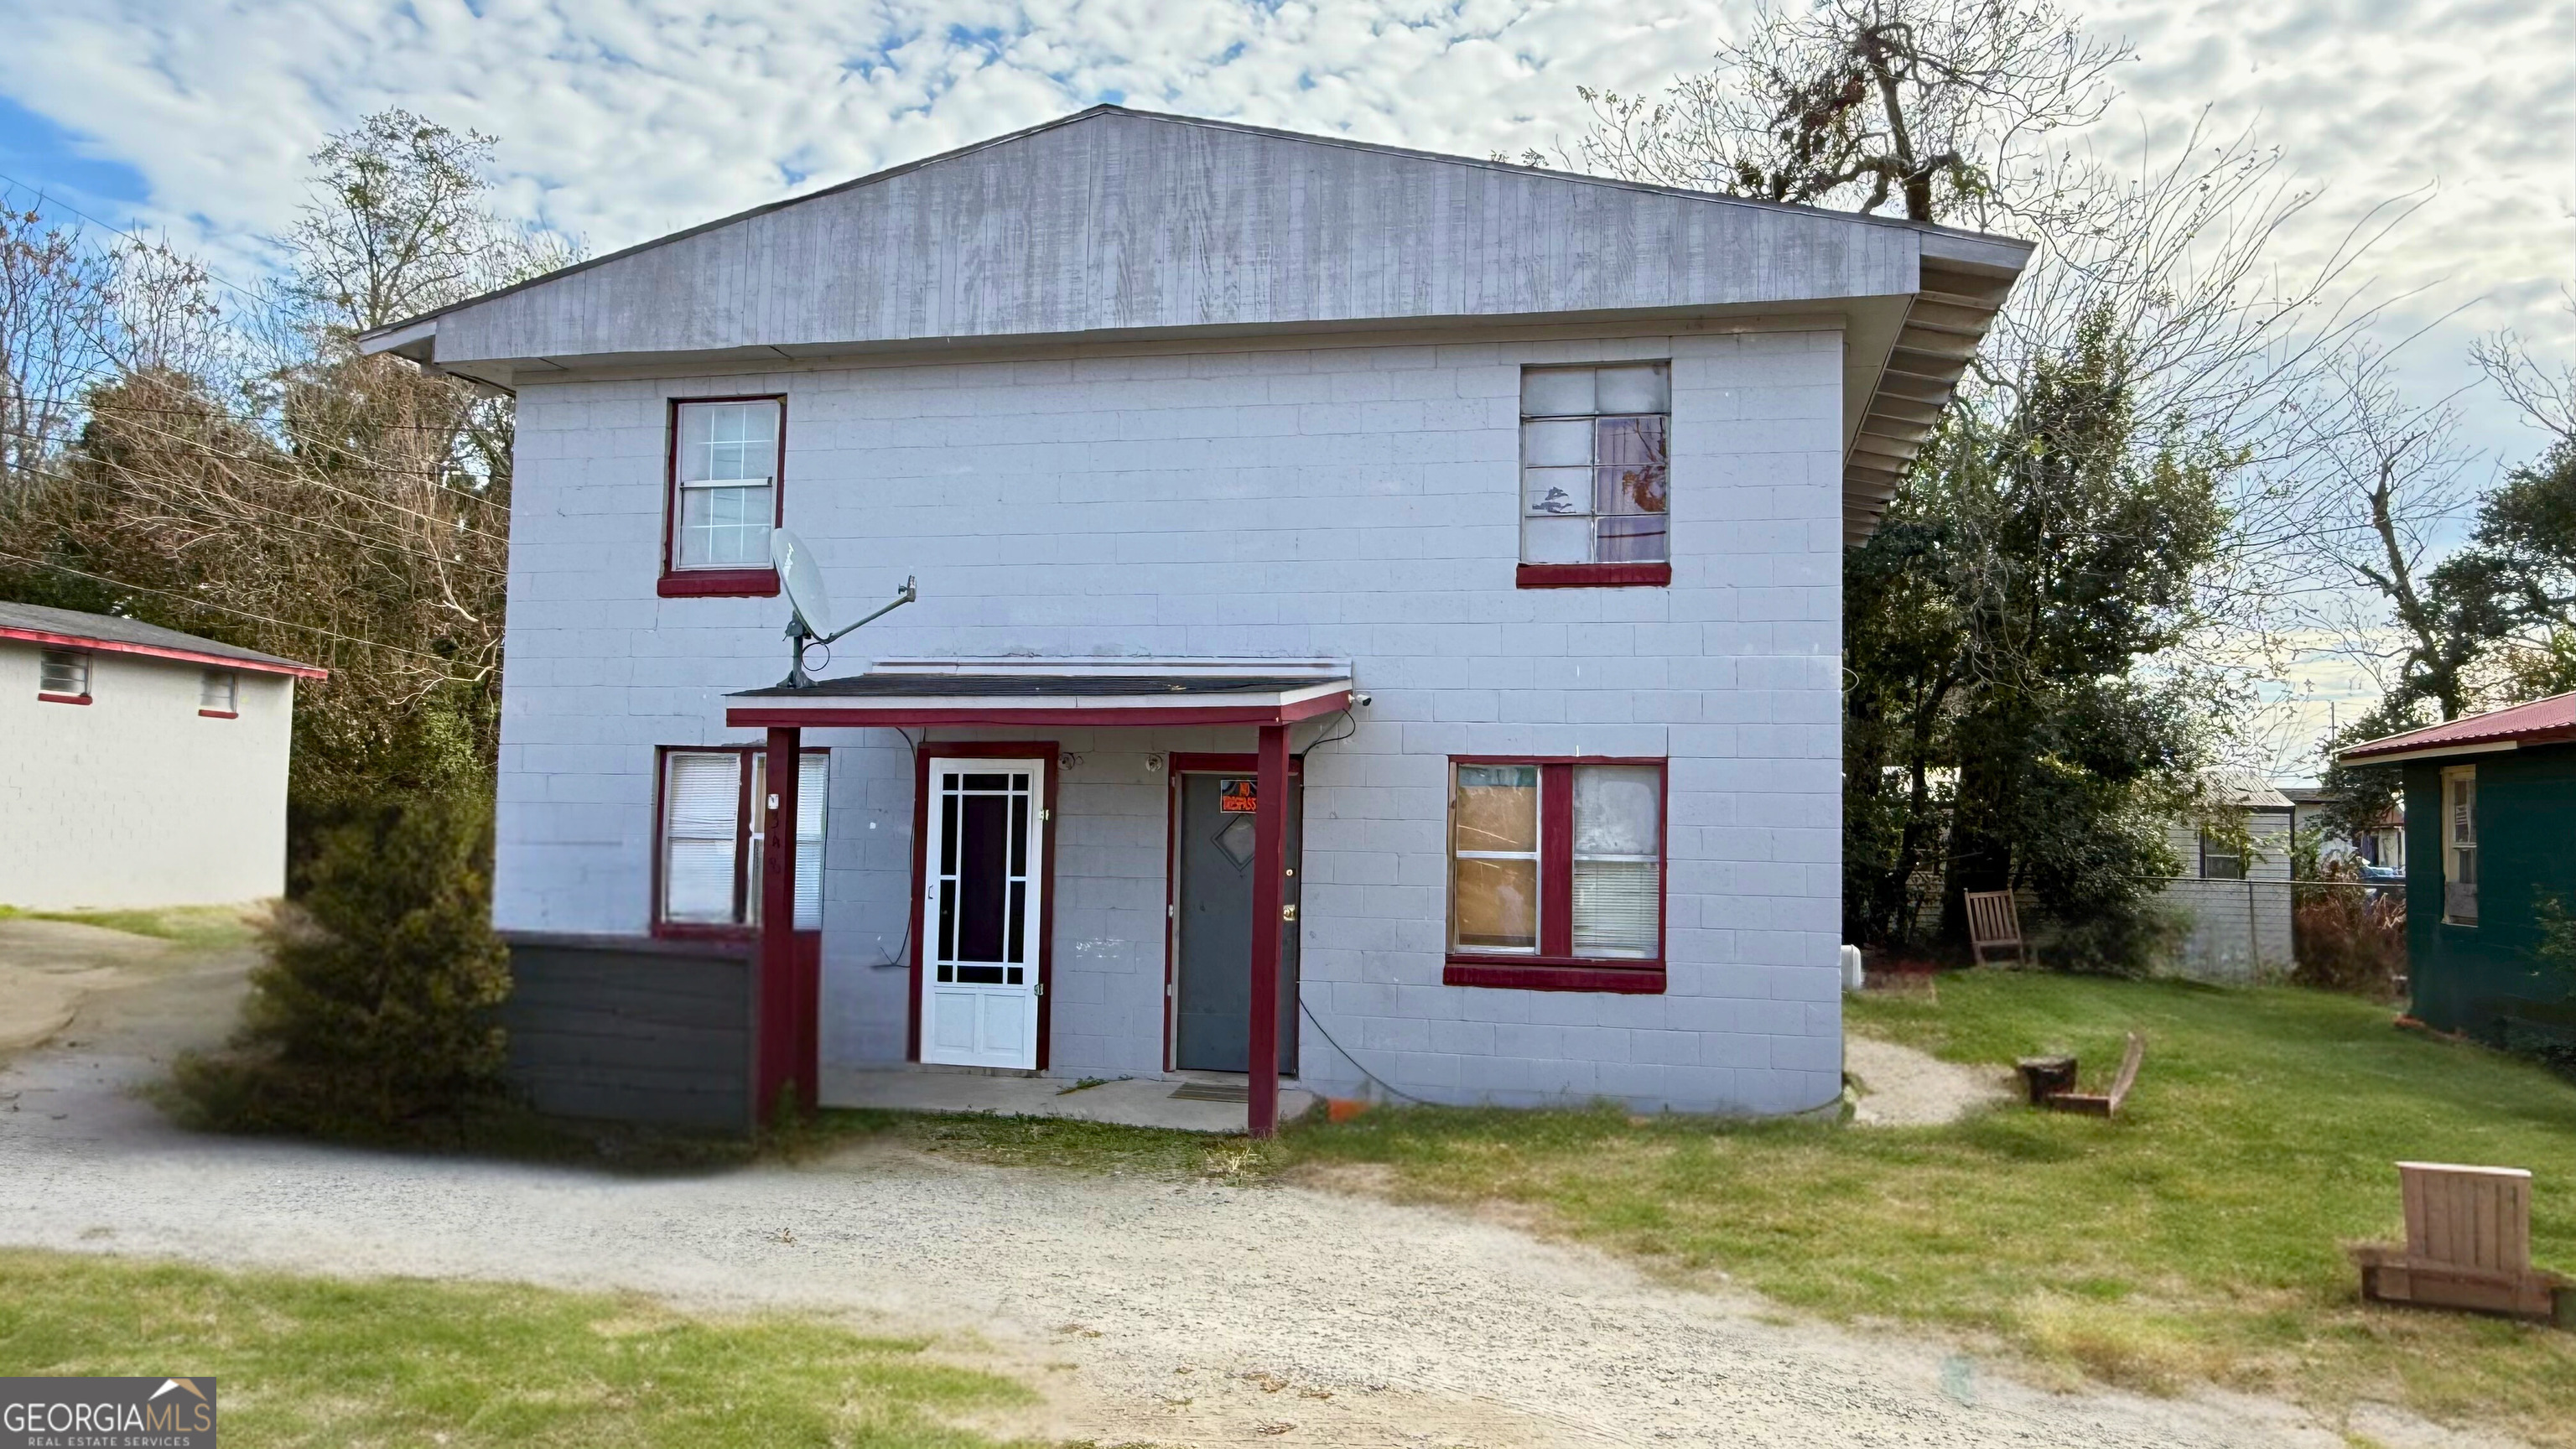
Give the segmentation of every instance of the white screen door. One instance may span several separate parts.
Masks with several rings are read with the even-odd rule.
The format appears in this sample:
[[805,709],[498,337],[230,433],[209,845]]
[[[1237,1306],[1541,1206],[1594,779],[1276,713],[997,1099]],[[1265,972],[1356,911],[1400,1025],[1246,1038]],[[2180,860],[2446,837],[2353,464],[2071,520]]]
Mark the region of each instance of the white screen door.
[[922,1059],[925,1063],[1032,1069],[1036,1066],[1043,845],[1045,761],[1037,759],[934,759],[929,764],[923,915],[925,933]]

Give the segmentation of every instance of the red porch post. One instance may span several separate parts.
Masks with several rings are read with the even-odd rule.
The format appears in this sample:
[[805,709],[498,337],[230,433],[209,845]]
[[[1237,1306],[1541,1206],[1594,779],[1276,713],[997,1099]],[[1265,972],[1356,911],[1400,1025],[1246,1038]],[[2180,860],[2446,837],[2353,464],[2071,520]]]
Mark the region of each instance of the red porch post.
[[801,1100],[809,1100],[813,1065],[803,1059],[794,910],[801,729],[790,727],[768,729],[764,775],[767,800],[757,802],[764,829],[758,941],[754,1083],[757,1113],[765,1122],[773,1114],[782,1086],[795,1082]]
[[1282,1003],[1279,998],[1287,814],[1290,807],[1288,725],[1262,725],[1258,733],[1251,985],[1248,1031],[1248,1132],[1257,1139],[1276,1136],[1278,1099],[1278,1030]]

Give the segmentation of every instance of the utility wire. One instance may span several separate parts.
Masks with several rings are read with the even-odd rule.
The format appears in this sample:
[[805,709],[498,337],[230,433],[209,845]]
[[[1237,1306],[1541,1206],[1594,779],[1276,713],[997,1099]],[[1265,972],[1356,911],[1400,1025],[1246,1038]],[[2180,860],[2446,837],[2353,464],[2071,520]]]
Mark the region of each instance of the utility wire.
[[[495,578],[507,579],[506,570],[460,558],[449,559],[416,547],[367,537],[324,520],[252,500],[235,498],[228,501],[246,509],[252,509],[296,522],[268,524],[283,533],[324,543],[345,543],[384,551],[424,562],[478,571]],[[92,481],[39,465],[28,465],[23,470],[85,488]],[[120,480],[121,485],[130,493],[147,501],[157,501],[138,483]],[[299,525],[309,525],[330,531],[317,534]]]
[[[27,183],[5,173],[0,173],[0,182],[19,187],[34,194],[40,207],[49,203],[62,210],[142,246],[156,245],[134,233],[106,222],[56,198],[50,198],[44,188]],[[267,299],[236,285],[200,260],[195,263],[203,268],[208,278],[252,302],[265,304]]]
[[340,633],[317,626],[282,620],[170,590],[138,585],[59,564],[0,551],[0,559],[72,575],[117,588],[178,599],[194,607],[211,609],[269,625],[311,633],[365,647],[418,658],[441,666],[449,678],[459,682],[476,682],[480,675],[453,673],[453,660],[415,650]]

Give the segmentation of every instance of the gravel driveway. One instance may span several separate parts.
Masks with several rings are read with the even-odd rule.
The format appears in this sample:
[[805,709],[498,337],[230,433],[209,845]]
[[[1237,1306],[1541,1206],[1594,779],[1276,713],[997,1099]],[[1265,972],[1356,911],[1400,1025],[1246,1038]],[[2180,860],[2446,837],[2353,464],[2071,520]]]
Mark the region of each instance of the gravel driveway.
[[[861,1148],[819,1165],[652,1179],[196,1137],[173,1130],[125,1093],[181,1035],[218,1036],[224,1021],[198,1007],[79,1022],[62,1042],[0,1066],[0,1243],[334,1273],[453,1276],[644,1291],[705,1308],[788,1307],[829,1313],[871,1329],[929,1333],[951,1355],[1010,1373],[1042,1392],[1045,1407],[1000,1428],[1114,1443],[1368,1445],[2266,1445],[2347,1442],[2285,1407],[2256,1400],[2054,1396],[2023,1388],[1922,1338],[1854,1335],[1789,1321],[1758,1304],[1661,1286],[1594,1252],[1544,1243],[1498,1223],[1323,1191],[973,1167],[890,1148]],[[2366,1427],[2381,1442],[2466,1443],[2391,1416]]]

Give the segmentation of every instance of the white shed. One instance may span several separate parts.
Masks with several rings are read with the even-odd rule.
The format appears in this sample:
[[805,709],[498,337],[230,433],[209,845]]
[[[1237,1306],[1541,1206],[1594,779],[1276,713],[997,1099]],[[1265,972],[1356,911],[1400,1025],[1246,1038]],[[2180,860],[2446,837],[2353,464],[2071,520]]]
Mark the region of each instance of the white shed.
[[295,681],[326,677],[319,668],[125,618],[0,601],[0,811],[0,904],[33,909],[127,908],[240,902],[279,896],[284,885],[285,801]]

